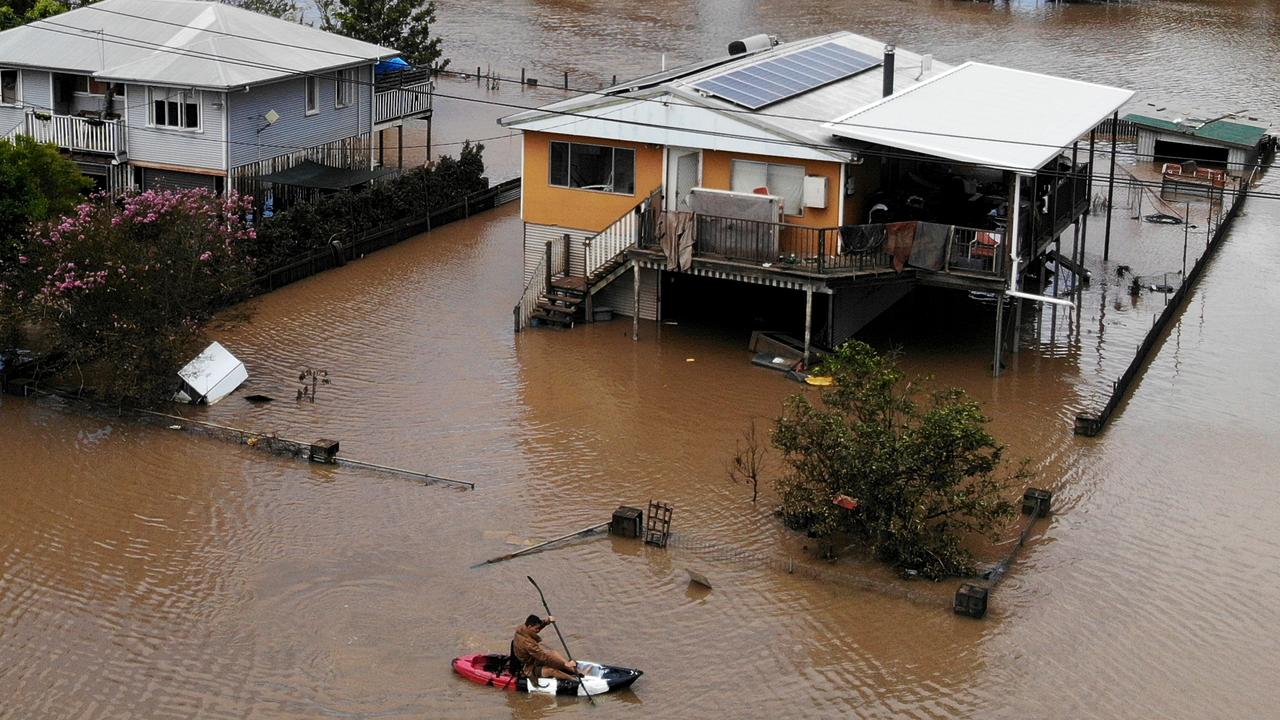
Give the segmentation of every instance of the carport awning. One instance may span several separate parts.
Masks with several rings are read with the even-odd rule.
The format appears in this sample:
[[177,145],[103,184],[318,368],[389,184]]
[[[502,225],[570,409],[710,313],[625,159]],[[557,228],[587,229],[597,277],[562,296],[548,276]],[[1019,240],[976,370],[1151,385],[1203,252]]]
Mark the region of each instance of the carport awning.
[[1012,69],[970,62],[824,125],[835,135],[903,150],[967,163],[1027,173],[1036,171],[1129,100],[1134,93],[1128,90]]
[[382,168],[370,170],[362,169],[347,169],[330,166],[307,160],[288,169],[258,177],[259,181],[301,187],[330,190],[337,190],[352,187],[378,178],[397,173],[395,168]]

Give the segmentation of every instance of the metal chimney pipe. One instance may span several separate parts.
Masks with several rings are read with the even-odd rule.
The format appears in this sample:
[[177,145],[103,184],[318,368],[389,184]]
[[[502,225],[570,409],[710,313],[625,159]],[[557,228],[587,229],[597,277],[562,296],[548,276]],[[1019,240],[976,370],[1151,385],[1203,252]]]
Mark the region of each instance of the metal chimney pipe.
[[883,72],[883,88],[882,97],[886,97],[894,93],[894,72],[895,67],[896,49],[894,44],[891,43],[886,45],[884,49]]

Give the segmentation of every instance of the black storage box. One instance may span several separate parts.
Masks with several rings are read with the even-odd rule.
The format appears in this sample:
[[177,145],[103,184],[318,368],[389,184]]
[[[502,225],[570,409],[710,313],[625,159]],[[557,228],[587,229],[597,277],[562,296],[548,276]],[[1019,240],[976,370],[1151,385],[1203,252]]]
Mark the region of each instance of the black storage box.
[[637,508],[626,506],[619,506],[613,513],[609,529],[610,534],[631,538],[638,538],[642,535],[643,527],[643,511]]

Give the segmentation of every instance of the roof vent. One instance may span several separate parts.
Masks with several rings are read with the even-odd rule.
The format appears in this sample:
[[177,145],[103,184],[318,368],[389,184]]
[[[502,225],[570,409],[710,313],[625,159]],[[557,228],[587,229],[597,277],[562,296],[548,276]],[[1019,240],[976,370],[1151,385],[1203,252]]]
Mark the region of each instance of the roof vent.
[[739,40],[732,41],[728,46],[728,53],[731,55],[739,55],[771,48],[777,44],[776,40],[772,37],[766,34],[758,34]]

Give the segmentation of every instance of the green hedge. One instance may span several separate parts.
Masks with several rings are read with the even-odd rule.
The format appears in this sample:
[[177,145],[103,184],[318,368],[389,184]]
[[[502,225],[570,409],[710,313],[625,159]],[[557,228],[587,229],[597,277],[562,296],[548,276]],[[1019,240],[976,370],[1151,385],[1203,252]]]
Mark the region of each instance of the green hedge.
[[334,236],[346,242],[386,225],[424,216],[434,211],[462,201],[466,196],[487,189],[490,181],[484,176],[483,145],[464,144],[458,158],[443,157],[430,166],[413,170],[364,190],[336,192],[312,202],[300,203],[261,223],[249,250],[260,272],[270,270],[325,247]]

